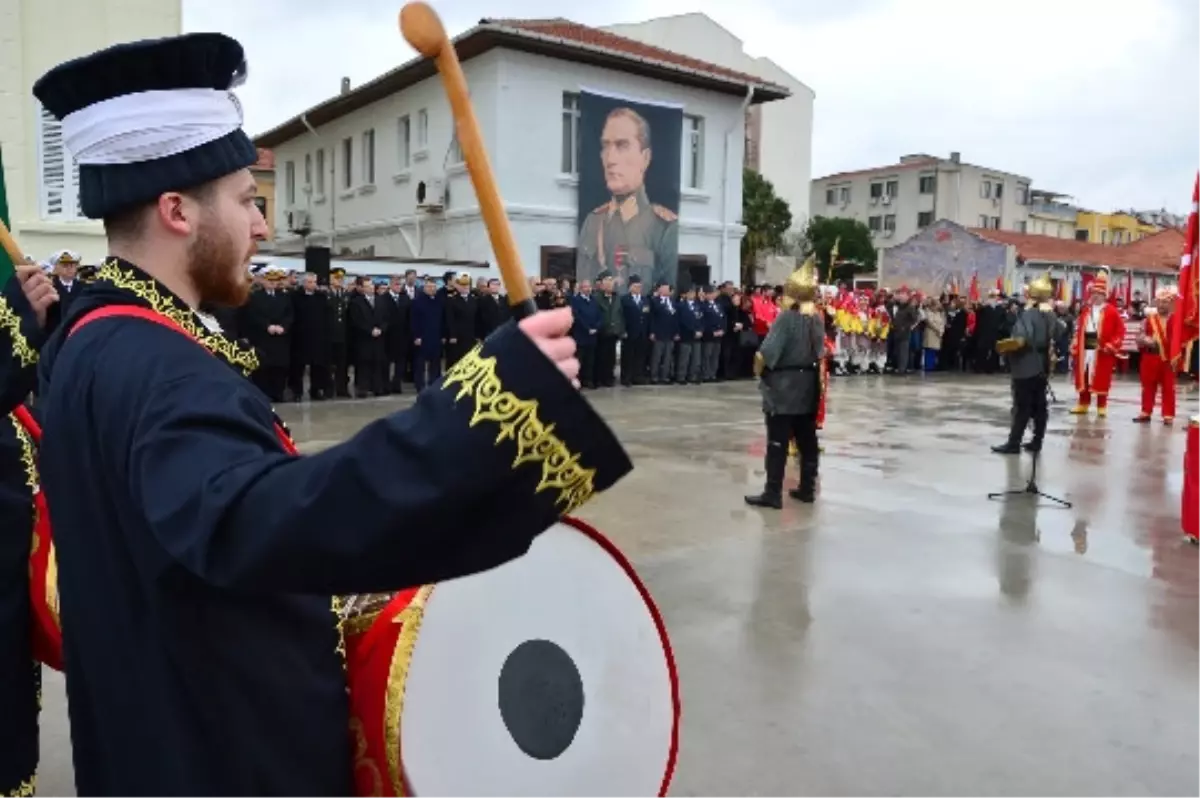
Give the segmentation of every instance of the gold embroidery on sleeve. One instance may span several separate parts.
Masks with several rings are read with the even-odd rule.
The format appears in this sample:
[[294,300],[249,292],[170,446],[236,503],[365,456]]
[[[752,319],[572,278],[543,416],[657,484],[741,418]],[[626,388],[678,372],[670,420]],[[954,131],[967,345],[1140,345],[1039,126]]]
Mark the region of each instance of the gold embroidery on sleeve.
[[589,500],[595,492],[594,485],[595,470],[582,467],[578,458],[554,432],[554,425],[544,423],[538,416],[539,405],[536,400],[521,399],[511,392],[503,390],[500,378],[496,374],[496,360],[492,357],[482,357],[478,345],[449,370],[442,385],[445,390],[457,384],[456,402],[470,395],[475,405],[470,423],[472,427],[484,421],[494,422],[500,427],[494,444],[510,439],[516,444],[517,453],[512,463],[513,470],[527,463],[541,464],[542,475],[535,491],[558,490],[556,504],[561,506],[564,514],[572,512]]
[[14,790],[5,794],[11,798],[30,798],[36,794],[36,775],[31,775],[30,778],[22,782]]
[[38,351],[31,345],[21,332],[21,320],[8,303],[4,297],[0,296],[0,327],[7,331],[12,341],[12,347],[13,353],[23,367],[28,367],[37,363],[39,358]]
[[184,328],[206,348],[227,362],[240,368],[247,375],[256,370],[259,364],[257,353],[220,334],[211,332],[196,320],[195,313],[175,300],[152,280],[144,280],[118,265],[116,261],[111,260],[104,263],[97,272],[96,279],[111,282],[114,287],[128,291],[149,304],[157,312]]

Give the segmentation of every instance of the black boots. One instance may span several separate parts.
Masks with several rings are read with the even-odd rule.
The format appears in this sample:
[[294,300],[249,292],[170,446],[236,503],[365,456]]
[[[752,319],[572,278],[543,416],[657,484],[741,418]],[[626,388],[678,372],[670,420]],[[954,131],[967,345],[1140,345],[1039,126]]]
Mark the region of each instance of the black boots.
[[756,496],[745,496],[745,503],[751,506],[782,509],[782,488],[784,473],[786,467],[788,444],[775,443],[768,440],[765,456],[766,481],[763,492]]
[[819,455],[811,458],[799,458],[800,481],[798,487],[789,491],[789,496],[794,499],[806,503],[813,503],[815,499],[815,490],[819,466]]

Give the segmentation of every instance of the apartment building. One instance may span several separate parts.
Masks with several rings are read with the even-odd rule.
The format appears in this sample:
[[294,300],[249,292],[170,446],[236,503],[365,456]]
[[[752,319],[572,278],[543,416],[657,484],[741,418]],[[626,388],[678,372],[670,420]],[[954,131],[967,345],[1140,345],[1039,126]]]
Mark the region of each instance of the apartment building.
[[925,154],[905,155],[892,165],[829,175],[812,181],[809,210],[813,216],[858,219],[868,226],[874,236],[877,248],[886,248],[904,241],[943,218],[962,226],[1028,232],[1031,178],[1002,170],[963,162],[960,153],[952,152],[947,159]]

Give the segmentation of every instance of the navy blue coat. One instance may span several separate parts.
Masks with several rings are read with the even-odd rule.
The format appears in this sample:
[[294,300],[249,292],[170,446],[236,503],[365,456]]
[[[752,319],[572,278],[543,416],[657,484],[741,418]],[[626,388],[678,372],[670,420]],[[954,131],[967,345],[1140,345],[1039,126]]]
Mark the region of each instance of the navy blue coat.
[[[36,384],[38,351],[45,338],[15,276],[10,278],[0,296],[0,720],[0,795],[31,794],[39,756],[38,703],[41,669],[34,661],[31,645],[31,610],[29,596],[29,561],[34,519],[33,496],[35,472],[29,472],[26,460],[34,455],[33,444],[12,413],[28,396]],[[83,285],[77,282],[75,288],[77,293]]]
[[630,339],[647,339],[650,333],[651,321],[651,299],[643,295],[639,297],[639,302],[635,302],[632,294],[626,294],[621,297],[621,302],[626,334]]
[[703,324],[704,340],[709,341],[716,340],[715,332],[725,330],[727,325],[726,314],[720,305],[714,301],[705,301],[703,304]]
[[697,340],[695,333],[704,331],[704,312],[701,301],[693,301],[690,306],[687,300],[679,300],[676,307],[680,330],[681,342],[693,342]]
[[[591,347],[596,345],[598,332],[603,326],[604,320],[602,311],[594,299],[580,294],[576,294],[571,297],[570,303],[574,316],[571,332],[579,347]],[[593,334],[592,330],[598,331]]]
[[[417,397],[413,408],[378,418],[345,442],[309,456],[290,456],[277,438],[270,402],[243,374],[246,353],[218,335],[206,334],[182,301],[129,263],[106,266],[63,321],[68,328],[93,308],[134,304],[170,314],[198,340],[145,319],[116,317],[93,321],[67,339],[60,328],[43,348],[39,385],[45,428],[40,462],[58,550],[60,601],[76,786],[79,794],[353,795],[345,679],[330,596],[395,590],[486,570],[524,553],[539,532],[632,468],[619,443],[586,401],[515,324],[508,324]],[[526,416],[506,438],[496,411],[504,398]],[[543,439],[561,467],[532,452],[518,463],[518,440]]]
[[680,334],[679,316],[678,309],[673,301],[669,298],[664,299],[656,296],[651,299],[651,315],[650,332],[657,341],[670,341]]
[[443,348],[442,340],[445,336],[445,316],[443,302],[437,298],[428,296],[422,292],[414,297],[410,319],[412,335],[414,342],[419,339],[421,343],[419,349],[426,357],[435,358],[439,356]]

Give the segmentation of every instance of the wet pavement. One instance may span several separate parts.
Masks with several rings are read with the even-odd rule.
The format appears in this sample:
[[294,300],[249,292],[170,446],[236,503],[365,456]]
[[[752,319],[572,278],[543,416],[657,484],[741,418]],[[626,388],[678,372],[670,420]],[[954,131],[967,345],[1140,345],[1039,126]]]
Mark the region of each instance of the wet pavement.
[[[1118,383],[1107,420],[1069,416],[1070,390],[1060,380],[1038,479],[1040,488],[1075,503],[1071,510],[1036,506],[1029,495],[989,502],[987,492],[1024,486],[1031,458],[1003,457],[987,451],[1007,434],[1009,388],[1002,378],[915,377],[835,379],[831,395],[817,504],[786,503],[783,511],[748,509],[741,497],[762,487],[763,429],[751,383],[594,391],[592,400],[624,441],[636,464],[634,474],[579,513],[621,546],[638,568],[663,611],[678,661],[684,704],[680,759],[672,794],[1193,795],[1200,793],[1200,692],[1198,688],[1197,549],[1182,541],[1178,523],[1186,417],[1174,428],[1135,425],[1137,383]],[[303,449],[312,452],[333,444],[409,399],[389,398],[349,403],[288,406],[283,411]],[[61,681],[47,682],[40,794],[68,793],[71,781]],[[1181,416],[1196,412],[1196,393],[1182,402]]]

